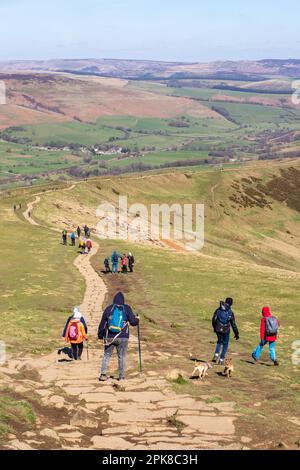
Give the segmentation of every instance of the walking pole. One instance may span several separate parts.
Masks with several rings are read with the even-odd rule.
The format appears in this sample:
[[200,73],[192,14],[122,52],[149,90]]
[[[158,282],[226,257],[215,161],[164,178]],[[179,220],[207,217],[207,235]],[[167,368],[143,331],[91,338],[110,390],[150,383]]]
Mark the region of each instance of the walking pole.
[[141,374],[142,372],[142,361],[141,348],[140,331],[140,318],[139,316],[139,321],[137,326],[138,330],[138,341],[139,357],[139,368]]
[[89,352],[88,341],[86,342],[87,350],[87,359],[89,362]]

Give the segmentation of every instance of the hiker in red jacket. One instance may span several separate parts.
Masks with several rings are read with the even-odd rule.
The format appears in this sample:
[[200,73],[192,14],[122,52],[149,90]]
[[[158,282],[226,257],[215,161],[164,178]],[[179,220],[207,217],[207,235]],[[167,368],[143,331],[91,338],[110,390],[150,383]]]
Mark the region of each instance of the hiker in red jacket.
[[260,327],[260,334],[261,340],[256,350],[252,353],[252,357],[256,363],[258,361],[263,348],[268,342],[269,344],[270,358],[273,362],[275,366],[279,365],[278,361],[276,360],[275,345],[277,338],[278,331],[280,324],[277,318],[272,315],[269,307],[263,307],[262,312],[263,318],[262,316]]

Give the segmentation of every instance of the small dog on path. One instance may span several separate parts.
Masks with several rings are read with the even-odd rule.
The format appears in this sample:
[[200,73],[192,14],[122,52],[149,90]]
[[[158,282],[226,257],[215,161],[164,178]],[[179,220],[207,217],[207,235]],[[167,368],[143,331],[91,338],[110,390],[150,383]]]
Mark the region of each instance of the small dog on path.
[[201,380],[205,378],[207,375],[208,369],[212,369],[212,365],[208,363],[200,363],[196,361],[195,362],[195,367],[192,374],[191,378],[200,378]]
[[230,378],[232,375],[234,371],[234,367],[233,362],[231,358],[227,358],[225,361],[225,367],[223,372],[223,376],[227,376],[225,377]]

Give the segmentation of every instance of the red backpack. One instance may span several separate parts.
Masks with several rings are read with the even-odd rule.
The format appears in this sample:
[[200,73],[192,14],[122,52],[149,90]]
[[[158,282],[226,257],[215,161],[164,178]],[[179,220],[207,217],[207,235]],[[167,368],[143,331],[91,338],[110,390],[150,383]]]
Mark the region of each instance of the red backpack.
[[79,333],[79,329],[78,328],[79,322],[72,322],[69,329],[68,335],[68,339],[71,341],[77,341]]

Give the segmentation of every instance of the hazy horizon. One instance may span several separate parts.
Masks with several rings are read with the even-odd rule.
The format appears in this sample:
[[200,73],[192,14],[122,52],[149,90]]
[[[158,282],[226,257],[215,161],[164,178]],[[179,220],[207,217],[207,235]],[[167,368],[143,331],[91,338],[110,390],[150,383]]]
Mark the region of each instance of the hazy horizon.
[[296,0],[279,0],[275,3],[270,0],[257,1],[241,4],[240,0],[213,0],[209,3],[199,0],[188,0],[184,2],[177,0],[153,1],[139,0],[110,0],[87,0],[83,3],[78,0],[54,0],[41,2],[37,0],[0,0],[0,13],[2,21],[0,36],[2,47],[0,53],[0,60],[33,60],[103,58],[131,60],[147,60],[177,62],[207,62],[233,60],[251,60],[300,58],[300,34],[298,24],[300,5]]

